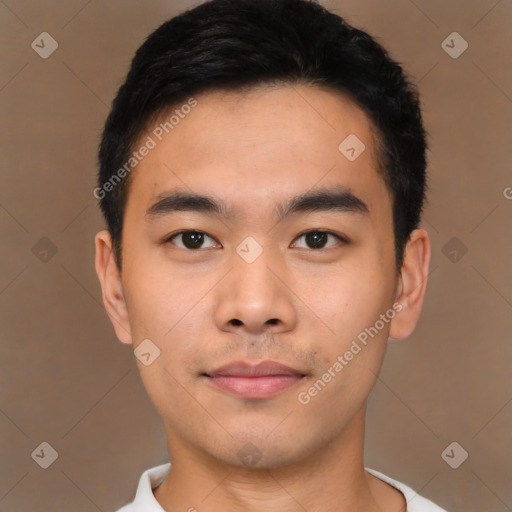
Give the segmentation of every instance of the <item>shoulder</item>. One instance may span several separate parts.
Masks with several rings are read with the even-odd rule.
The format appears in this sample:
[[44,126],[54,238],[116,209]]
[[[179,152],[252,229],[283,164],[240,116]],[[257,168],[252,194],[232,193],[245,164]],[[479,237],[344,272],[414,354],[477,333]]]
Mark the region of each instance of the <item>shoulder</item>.
[[407,512],[448,512],[444,509],[443,509],[431,501],[421,496],[411,488],[403,483],[393,479],[382,473],[369,468],[364,468],[367,472],[373,475],[399,490],[405,497],[407,504]]
[[153,489],[157,487],[167,476],[170,470],[170,462],[162,465],[151,468],[143,472],[139,480],[135,498],[132,502],[124,506],[115,512],[164,512],[163,510],[153,495]]
[[116,512],[133,512],[133,507],[132,503],[130,503],[117,510]]

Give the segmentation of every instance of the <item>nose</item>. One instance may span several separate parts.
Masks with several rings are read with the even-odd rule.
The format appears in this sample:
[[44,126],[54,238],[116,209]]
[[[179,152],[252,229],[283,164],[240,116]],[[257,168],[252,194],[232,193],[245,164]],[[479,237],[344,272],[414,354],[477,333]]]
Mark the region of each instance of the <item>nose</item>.
[[296,299],[292,293],[293,283],[286,283],[291,278],[276,256],[265,250],[253,263],[248,263],[235,253],[233,257],[233,267],[226,277],[217,291],[218,298],[215,316],[219,329],[239,333],[256,334],[285,332],[294,329],[297,321]]

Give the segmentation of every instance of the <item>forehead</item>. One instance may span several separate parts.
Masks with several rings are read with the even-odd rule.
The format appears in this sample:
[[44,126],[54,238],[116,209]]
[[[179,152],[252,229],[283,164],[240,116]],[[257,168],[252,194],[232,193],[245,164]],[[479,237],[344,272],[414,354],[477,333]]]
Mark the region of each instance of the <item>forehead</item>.
[[155,145],[131,173],[127,207],[148,208],[162,193],[175,188],[224,198],[236,209],[243,210],[263,207],[316,187],[341,186],[367,197],[366,203],[372,203],[379,195],[389,202],[389,192],[377,168],[375,129],[365,113],[346,96],[332,91],[309,86],[256,87],[248,92],[216,91],[197,95],[194,99],[198,104],[192,109],[176,106],[162,115],[141,138],[140,146],[149,136]]

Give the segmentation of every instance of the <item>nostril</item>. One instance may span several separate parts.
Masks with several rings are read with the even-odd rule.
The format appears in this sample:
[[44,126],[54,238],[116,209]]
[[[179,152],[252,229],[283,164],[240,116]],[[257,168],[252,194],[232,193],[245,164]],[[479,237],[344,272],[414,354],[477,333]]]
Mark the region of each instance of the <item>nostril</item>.
[[233,319],[232,321],[233,325],[242,325],[243,323],[243,322],[237,319]]

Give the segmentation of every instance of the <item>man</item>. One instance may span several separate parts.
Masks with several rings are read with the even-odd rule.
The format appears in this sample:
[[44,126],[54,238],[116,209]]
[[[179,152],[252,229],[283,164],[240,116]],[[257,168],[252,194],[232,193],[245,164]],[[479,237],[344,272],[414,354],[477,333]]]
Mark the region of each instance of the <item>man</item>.
[[134,502],[120,509],[124,512],[182,511],[336,511],[433,512],[442,510],[401,483],[363,465],[365,405],[382,363],[388,338],[405,338],[412,332],[420,315],[428,273],[430,245],[427,233],[418,228],[425,191],[426,143],[417,93],[400,68],[372,38],[309,0],[212,0],[178,16],[158,28],[137,51],[129,73],[114,102],[101,142],[99,183],[95,191],[109,227],[96,235],[96,266],[106,308],[120,341],[133,345],[143,382],[165,425],[170,462],[144,472]]

